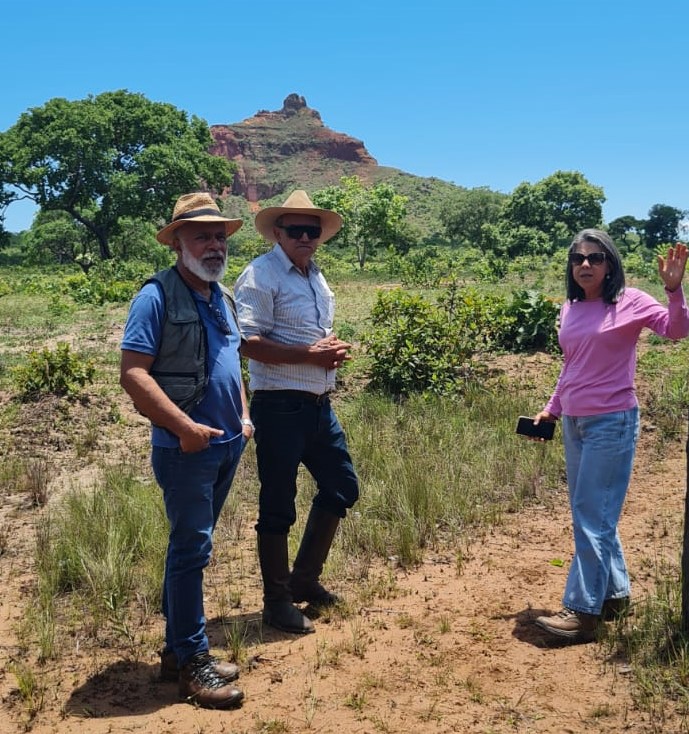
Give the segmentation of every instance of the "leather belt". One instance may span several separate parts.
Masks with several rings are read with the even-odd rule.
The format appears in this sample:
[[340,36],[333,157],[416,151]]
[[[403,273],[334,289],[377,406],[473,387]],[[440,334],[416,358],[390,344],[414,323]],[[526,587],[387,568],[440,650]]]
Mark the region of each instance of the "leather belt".
[[317,394],[307,391],[287,389],[282,390],[255,390],[253,393],[254,396],[259,396],[281,398],[296,398],[315,403],[317,405],[321,405],[325,404],[329,401],[330,393],[326,392],[321,394]]

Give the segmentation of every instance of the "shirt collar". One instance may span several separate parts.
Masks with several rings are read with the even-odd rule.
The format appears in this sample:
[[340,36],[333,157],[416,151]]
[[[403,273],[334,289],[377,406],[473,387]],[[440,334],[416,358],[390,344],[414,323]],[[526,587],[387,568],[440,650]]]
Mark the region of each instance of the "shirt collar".
[[[275,243],[274,247],[272,252],[275,254],[285,271],[285,272],[289,272],[293,267],[297,272],[302,273],[291,260],[280,245],[279,243]],[[308,264],[308,271],[311,272],[316,273],[320,272],[318,266],[311,260]]]

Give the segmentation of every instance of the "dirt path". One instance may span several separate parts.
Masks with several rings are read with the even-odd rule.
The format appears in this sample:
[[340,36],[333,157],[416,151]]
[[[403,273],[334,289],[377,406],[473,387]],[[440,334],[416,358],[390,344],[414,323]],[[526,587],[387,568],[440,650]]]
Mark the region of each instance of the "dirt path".
[[[251,622],[248,643],[254,663],[245,666],[240,682],[247,698],[241,710],[225,712],[204,711],[176,701],[176,686],[158,682],[153,642],[122,658],[109,649],[80,651],[78,640],[68,641],[71,652],[45,669],[46,680],[52,681],[41,710],[29,726],[37,734],[103,734],[107,732],[194,733],[315,732],[345,734],[472,732],[681,732],[680,721],[666,721],[662,727],[634,707],[625,661],[610,660],[604,644],[548,648],[530,621],[544,609],[558,609],[571,547],[570,522],[565,493],[559,492],[540,505],[510,516],[469,549],[459,570],[456,554],[432,555],[413,573],[381,566],[372,576],[380,595],[344,619],[319,620],[316,634],[301,639],[268,630],[259,631],[260,594],[251,529],[247,527],[237,563],[243,567],[241,608],[229,616]],[[680,545],[685,469],[683,445],[673,445],[674,454],[661,463],[651,459],[647,436],[642,441],[621,529],[637,599],[652,586],[660,559],[677,563]],[[15,633],[30,576],[31,516],[26,508],[14,508],[4,521],[12,523],[13,550],[0,556],[2,595],[0,603],[0,733],[9,734],[26,730],[27,713],[18,698],[16,677],[7,670],[8,660],[22,660]],[[216,648],[223,639],[217,600],[209,599],[209,633]],[[143,636],[159,634],[159,619]],[[553,559],[565,559],[564,568],[552,564]]]

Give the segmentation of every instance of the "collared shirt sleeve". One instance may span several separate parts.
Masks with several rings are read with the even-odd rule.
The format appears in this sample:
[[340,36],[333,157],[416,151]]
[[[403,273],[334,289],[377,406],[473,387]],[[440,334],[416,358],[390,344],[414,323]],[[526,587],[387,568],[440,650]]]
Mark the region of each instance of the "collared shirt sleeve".
[[234,290],[239,326],[242,338],[247,339],[252,336],[260,336],[270,334],[274,327],[274,293],[271,284],[271,279],[263,269],[249,265],[237,279]]

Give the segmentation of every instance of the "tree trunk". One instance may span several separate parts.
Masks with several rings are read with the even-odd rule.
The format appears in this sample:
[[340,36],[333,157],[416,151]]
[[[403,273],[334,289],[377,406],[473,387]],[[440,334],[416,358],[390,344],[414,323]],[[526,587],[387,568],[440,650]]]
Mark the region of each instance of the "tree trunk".
[[684,633],[689,633],[689,430],[688,432],[686,446],[687,463],[686,464],[686,474],[687,480],[685,498],[684,517],[683,540],[681,567],[681,597],[682,615],[681,626]]

